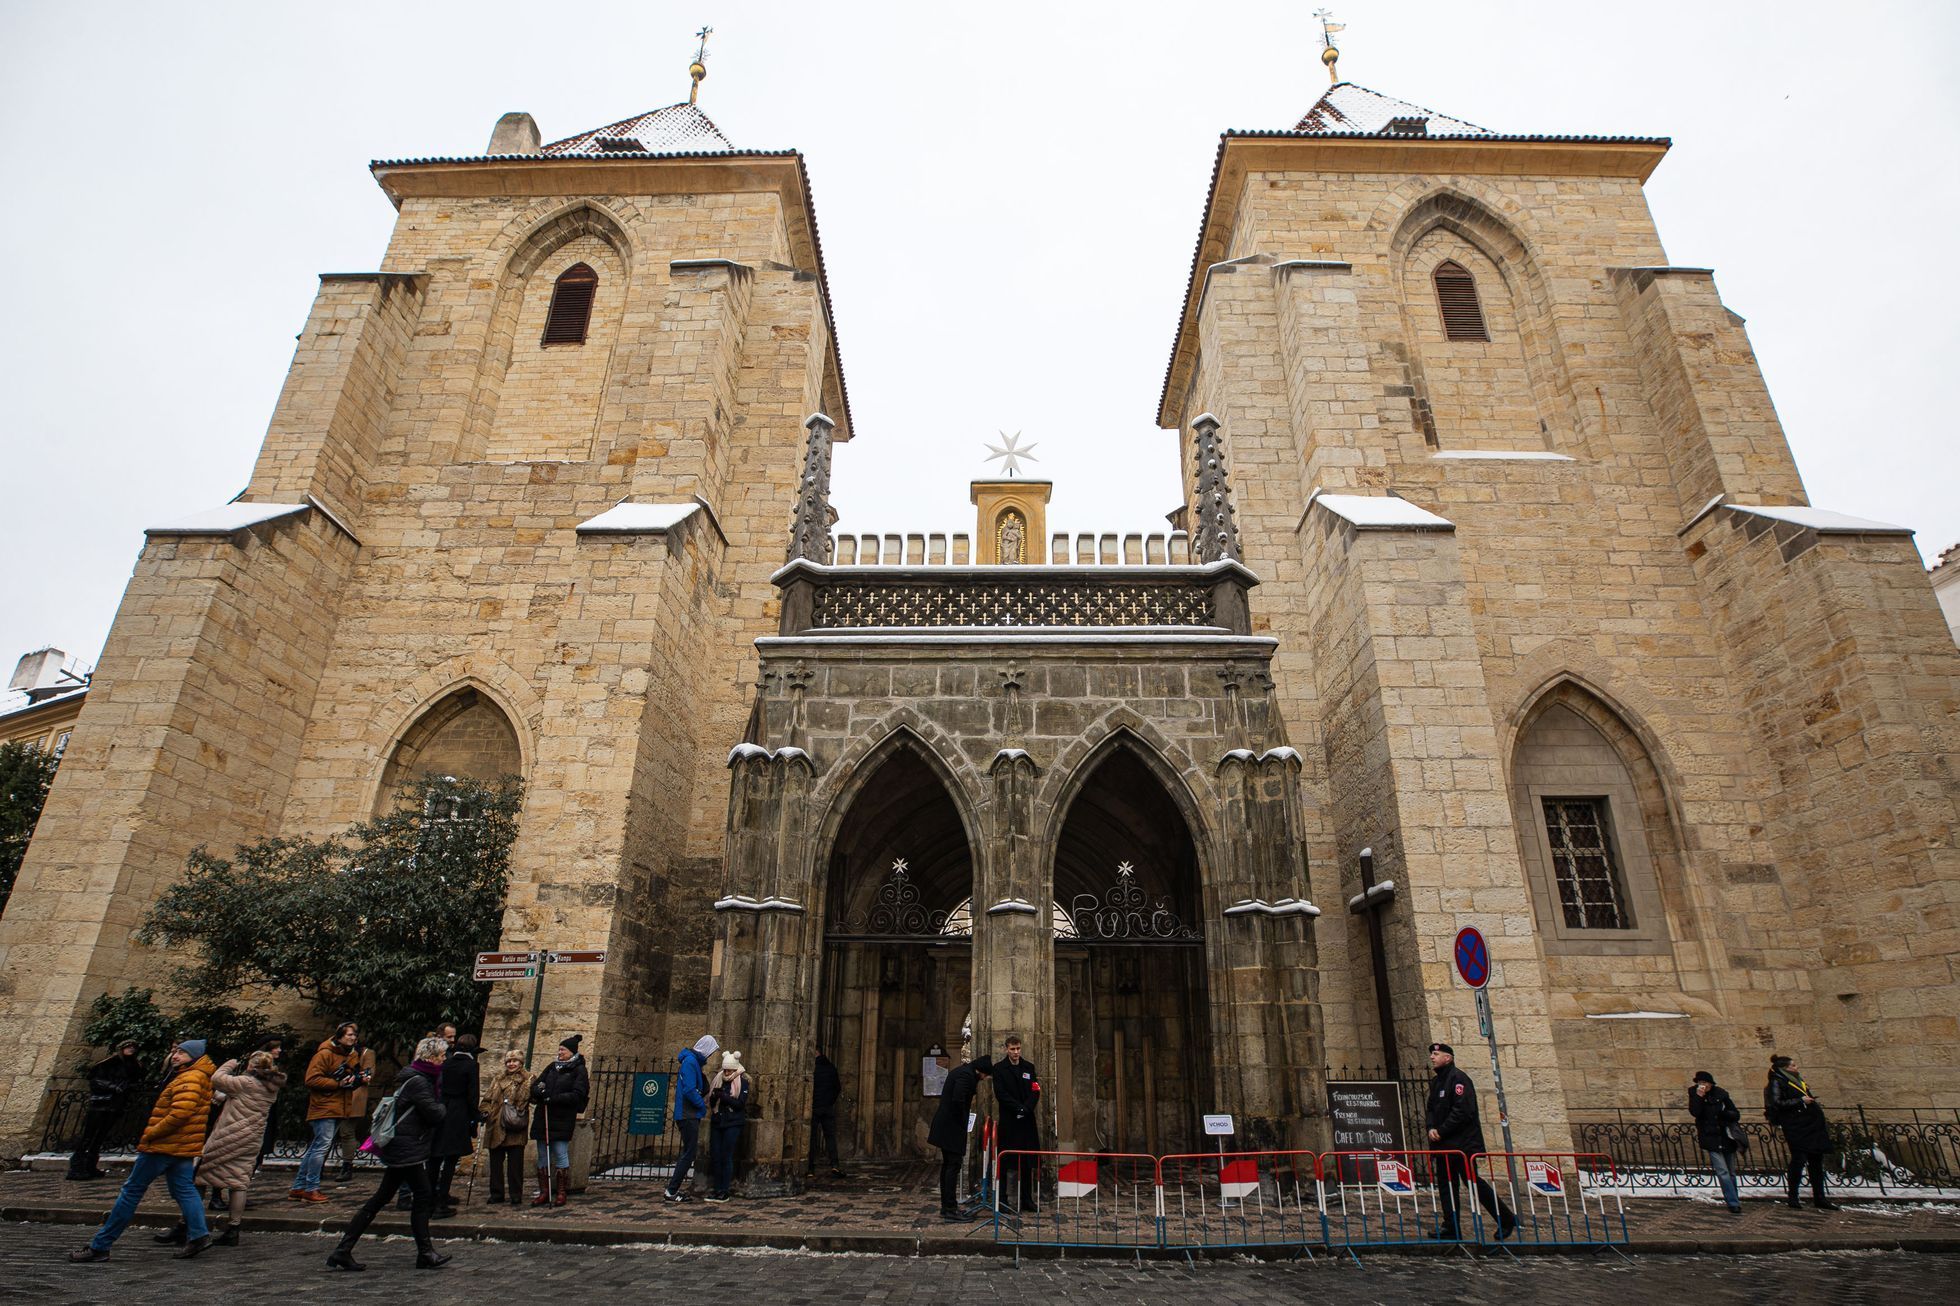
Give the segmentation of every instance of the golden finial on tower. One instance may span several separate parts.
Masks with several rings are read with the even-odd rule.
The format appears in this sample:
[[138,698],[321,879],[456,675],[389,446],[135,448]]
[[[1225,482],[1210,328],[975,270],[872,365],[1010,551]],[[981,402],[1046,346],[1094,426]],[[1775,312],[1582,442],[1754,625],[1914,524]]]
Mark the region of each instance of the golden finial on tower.
[[1333,34],[1344,30],[1344,24],[1333,22],[1331,9],[1319,9],[1314,14],[1321,22],[1323,30],[1323,52],[1320,59],[1326,67],[1330,77],[1330,83],[1338,84],[1339,80],[1336,67],[1340,54],[1333,41]]
[[693,106],[697,102],[700,83],[705,79],[707,72],[705,65],[705,49],[708,37],[712,35],[714,29],[710,26],[705,26],[696,33],[700,43],[693,61],[688,69],[691,81],[689,104]]

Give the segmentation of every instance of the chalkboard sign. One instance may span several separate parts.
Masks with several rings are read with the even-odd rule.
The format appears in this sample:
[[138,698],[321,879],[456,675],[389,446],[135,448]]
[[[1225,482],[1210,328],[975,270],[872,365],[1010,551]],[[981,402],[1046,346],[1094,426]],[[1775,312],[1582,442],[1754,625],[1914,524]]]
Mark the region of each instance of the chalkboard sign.
[[[1334,1152],[1401,1152],[1409,1148],[1404,1127],[1400,1084],[1394,1081],[1329,1081],[1327,1085]],[[1341,1158],[1341,1180],[1348,1182],[1373,1182],[1375,1166],[1362,1158]]]

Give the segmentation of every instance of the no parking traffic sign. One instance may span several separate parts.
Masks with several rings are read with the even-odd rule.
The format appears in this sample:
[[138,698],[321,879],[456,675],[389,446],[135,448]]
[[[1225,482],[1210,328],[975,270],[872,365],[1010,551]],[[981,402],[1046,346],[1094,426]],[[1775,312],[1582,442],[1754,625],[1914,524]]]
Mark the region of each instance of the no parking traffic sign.
[[1456,934],[1453,951],[1454,959],[1458,973],[1469,987],[1480,990],[1488,983],[1491,973],[1491,962],[1489,948],[1482,933],[1473,927],[1465,927]]

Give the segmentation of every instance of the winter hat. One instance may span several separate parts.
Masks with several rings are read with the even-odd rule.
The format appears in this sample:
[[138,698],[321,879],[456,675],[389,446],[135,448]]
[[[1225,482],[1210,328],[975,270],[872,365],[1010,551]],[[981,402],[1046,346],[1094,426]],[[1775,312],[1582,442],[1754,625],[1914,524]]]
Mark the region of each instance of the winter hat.
[[989,1056],[983,1055],[970,1063],[978,1075],[991,1076],[993,1064]]
[[739,1051],[731,1050],[724,1054],[721,1062],[720,1069],[725,1072],[732,1071],[738,1074],[745,1073],[745,1068],[741,1063]]
[[188,1039],[180,1042],[177,1047],[191,1057],[193,1061],[201,1058],[205,1055],[207,1047],[206,1039]]
[[566,1049],[575,1055],[579,1054],[579,1048],[582,1041],[582,1035],[574,1034],[562,1040],[558,1046]]
[[719,1050],[718,1040],[712,1035],[704,1035],[695,1042],[692,1049],[704,1060]]
[[1692,1082],[1705,1082],[1712,1085],[1716,1082],[1712,1074],[1704,1070],[1693,1073]]

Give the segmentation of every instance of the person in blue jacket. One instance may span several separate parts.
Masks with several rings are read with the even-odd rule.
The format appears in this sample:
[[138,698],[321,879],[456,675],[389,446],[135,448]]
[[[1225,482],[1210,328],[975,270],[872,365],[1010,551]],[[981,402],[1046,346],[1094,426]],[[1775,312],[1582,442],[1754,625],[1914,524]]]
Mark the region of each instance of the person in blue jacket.
[[676,1202],[689,1200],[682,1190],[697,1154],[701,1122],[707,1113],[707,1087],[704,1074],[705,1061],[719,1050],[718,1040],[712,1035],[704,1035],[691,1047],[679,1053],[679,1071],[674,1095],[676,1124],[681,1140],[681,1147],[664,1194],[667,1201]]

